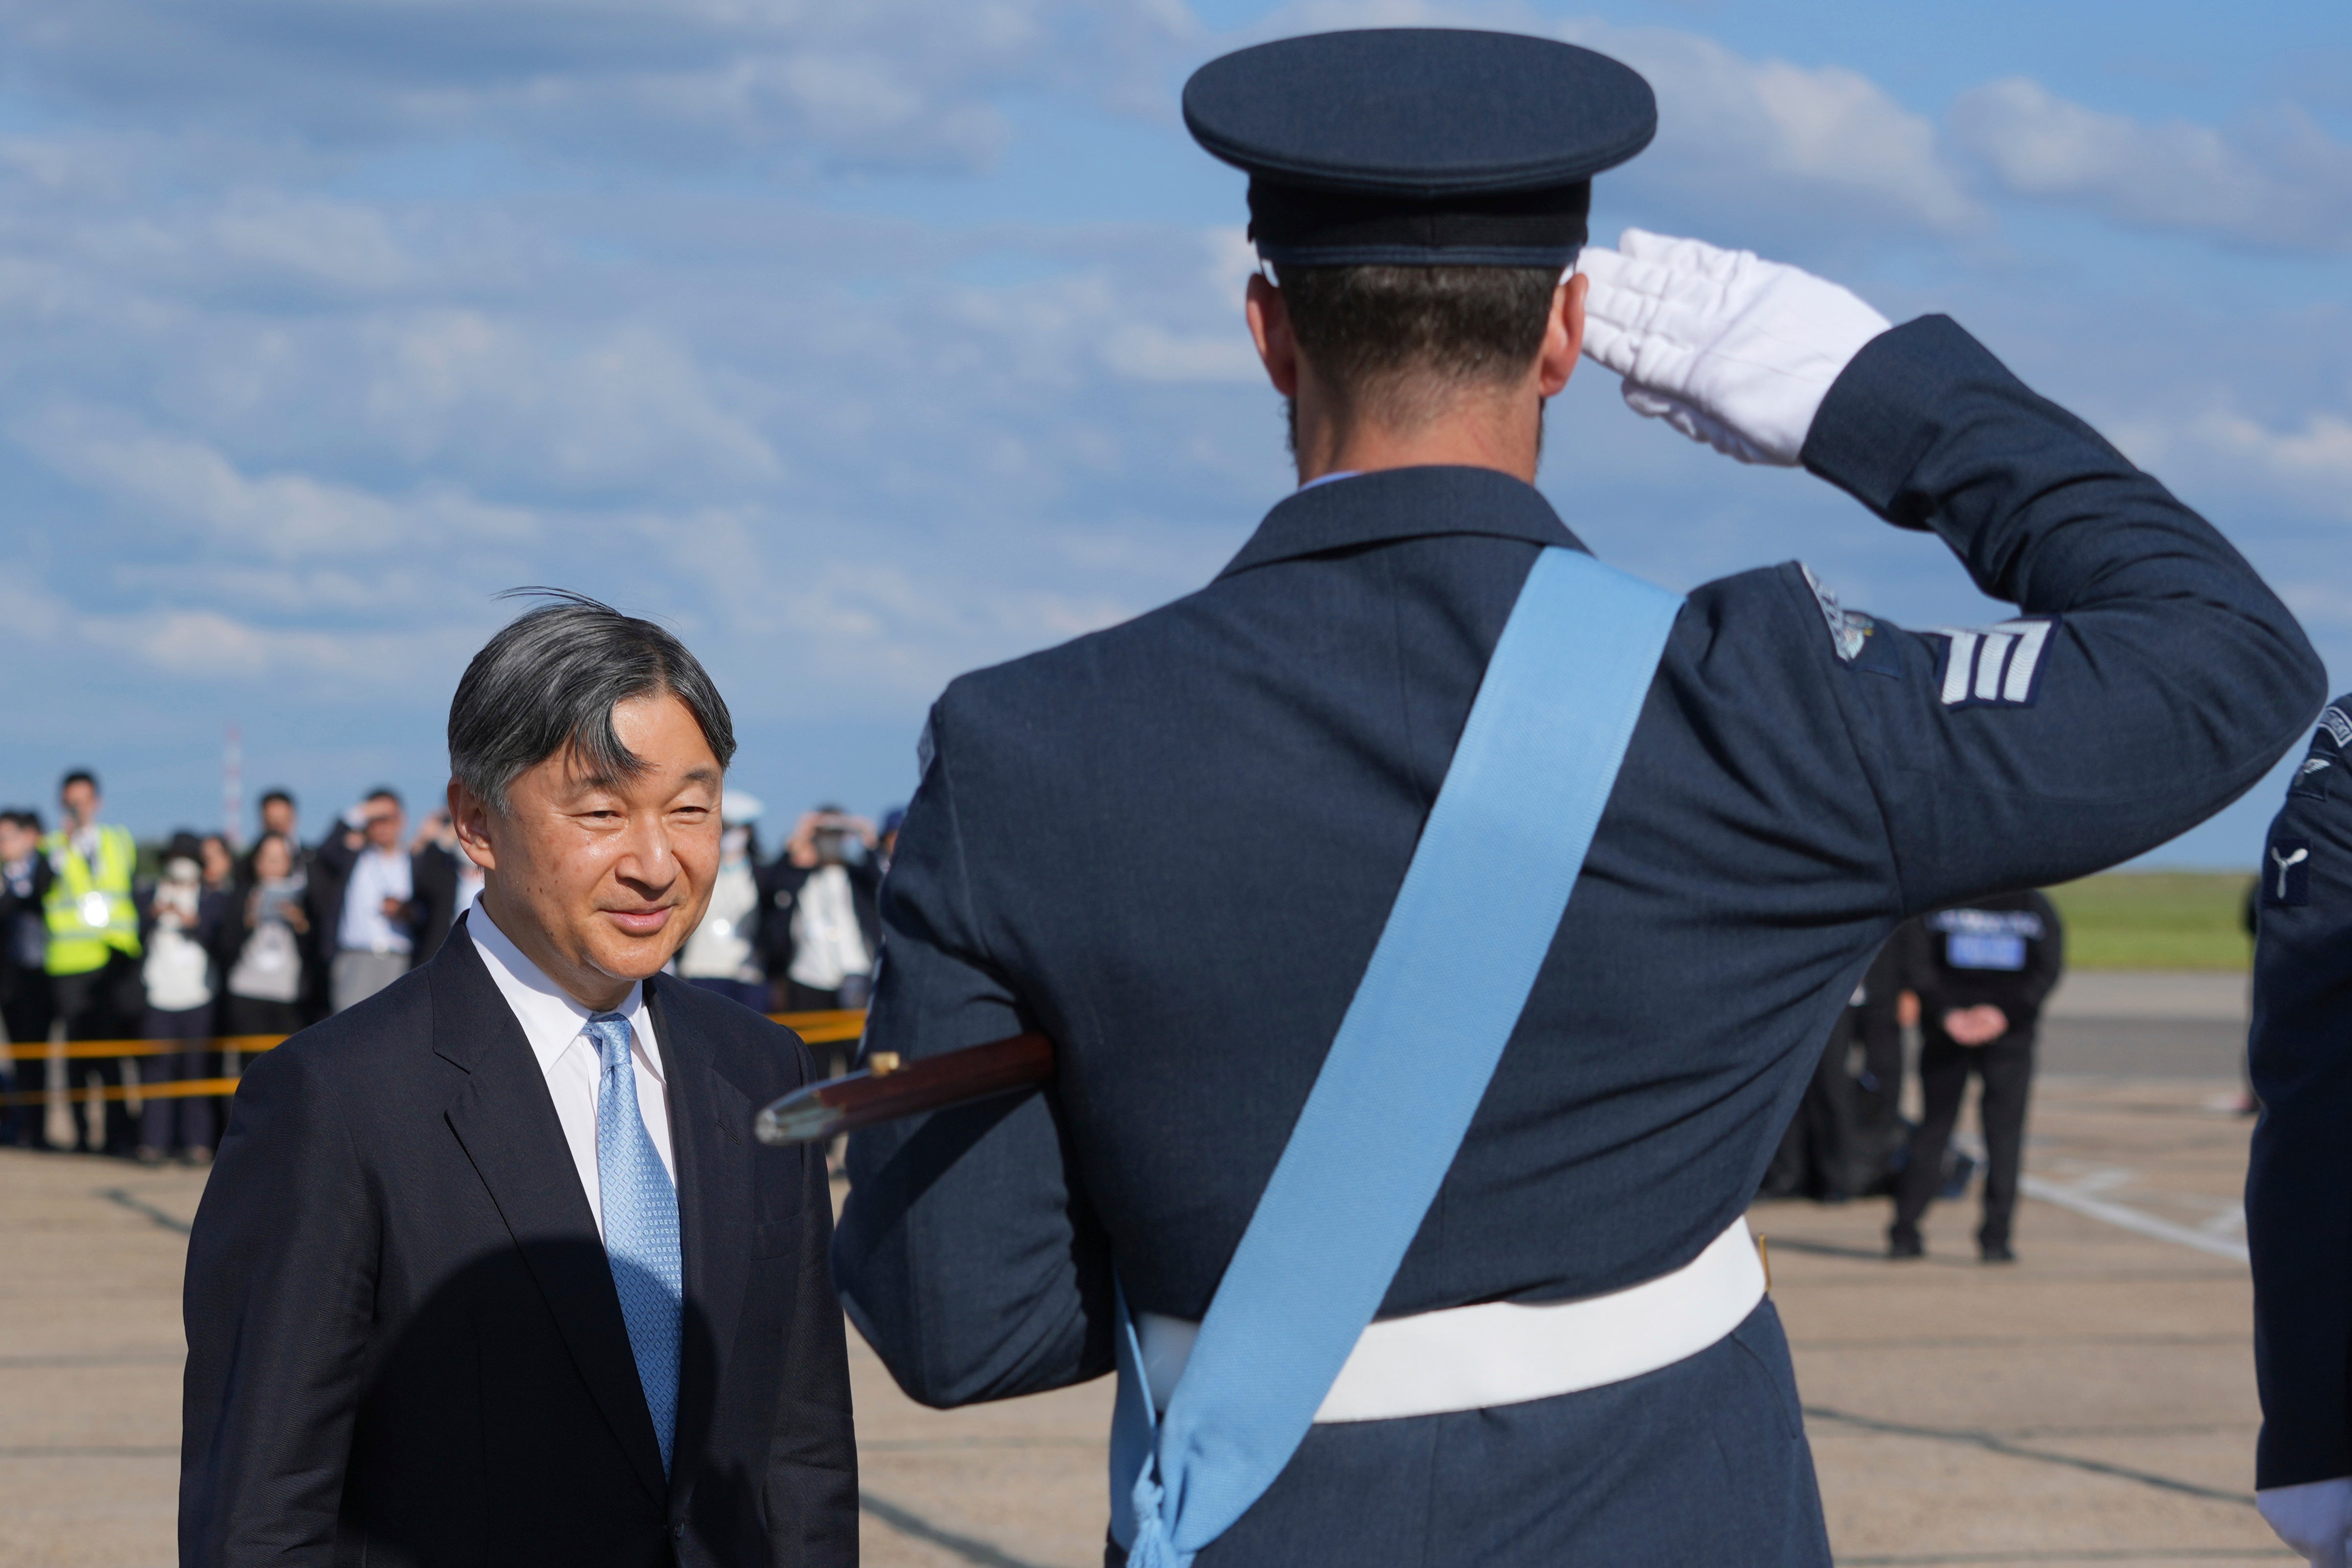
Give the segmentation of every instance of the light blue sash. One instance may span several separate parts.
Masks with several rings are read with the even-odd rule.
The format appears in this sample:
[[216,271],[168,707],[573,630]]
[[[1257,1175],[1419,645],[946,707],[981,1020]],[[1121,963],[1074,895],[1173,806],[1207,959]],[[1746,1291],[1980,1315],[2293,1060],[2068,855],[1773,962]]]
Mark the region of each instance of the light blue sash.
[[[1682,600],[1569,549],[1549,547],[1538,555],[1496,647],[1447,774],[1373,954],[1299,1119],[1213,1300],[1163,1417],[1156,1421],[1124,1300],[1119,1302],[1119,1381],[1110,1461],[1114,1536],[1129,1549],[1129,1568],[1184,1568],[1257,1500],[1287,1463],[1382,1298],[1451,1164],[1554,939]],[[1448,1070],[1431,1072],[1431,1046],[1444,1042]]]

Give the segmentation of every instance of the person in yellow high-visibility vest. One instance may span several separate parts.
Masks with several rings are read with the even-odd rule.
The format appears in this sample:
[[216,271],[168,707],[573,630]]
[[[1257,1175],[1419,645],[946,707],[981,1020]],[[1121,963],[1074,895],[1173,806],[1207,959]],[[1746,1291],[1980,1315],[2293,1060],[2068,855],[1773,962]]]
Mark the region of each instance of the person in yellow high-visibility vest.
[[[102,801],[96,777],[84,769],[66,774],[58,795],[65,821],[40,846],[53,871],[43,908],[47,938],[45,962],[56,1016],[65,1021],[67,1040],[119,1039],[131,1036],[143,1007],[139,962],[142,948],[133,884],[138,851],[129,830],[97,821]],[[121,1100],[107,1101],[100,1127],[76,1117],[77,1140],[83,1148],[127,1153],[131,1142],[128,1112]],[[123,1079],[121,1058],[95,1058],[68,1066],[68,1079],[119,1087]]]

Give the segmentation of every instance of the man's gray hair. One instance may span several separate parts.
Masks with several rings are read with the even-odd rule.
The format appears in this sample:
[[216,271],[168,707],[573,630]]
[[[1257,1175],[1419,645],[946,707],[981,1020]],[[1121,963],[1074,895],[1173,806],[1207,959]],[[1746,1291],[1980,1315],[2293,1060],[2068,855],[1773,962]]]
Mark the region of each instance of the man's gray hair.
[[622,701],[662,693],[676,697],[693,715],[723,772],[737,748],[729,710],[703,667],[672,633],[574,592],[533,588],[514,591],[509,596],[543,595],[552,601],[524,613],[495,635],[472,659],[452,699],[447,732],[452,774],[500,814],[508,809],[508,789],[520,773],[567,747],[573,748],[583,774],[618,781],[642,773],[647,764],[622,743],[613,727],[612,710]]

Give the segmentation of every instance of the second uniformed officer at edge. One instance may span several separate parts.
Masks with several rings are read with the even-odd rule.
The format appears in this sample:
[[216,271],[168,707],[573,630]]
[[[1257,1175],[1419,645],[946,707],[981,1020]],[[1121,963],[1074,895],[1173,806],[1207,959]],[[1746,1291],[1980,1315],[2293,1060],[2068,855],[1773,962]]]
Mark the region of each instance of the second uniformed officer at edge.
[[[1210,585],[1127,624],[954,682],[932,710],[927,763],[883,898],[888,950],[866,1044],[918,1058],[1039,1027],[1058,1045],[1055,1086],[856,1135],[835,1267],[852,1318],[911,1395],[936,1406],[1008,1397],[1121,1372],[1109,1558],[1144,1564],[1828,1564],[1829,1552],[1789,1354],[1741,1217],[1843,1005],[1895,925],[1918,910],[2093,872],[2177,836],[2259,780],[2321,702],[2321,668],[2292,616],[2217,531],[1942,316],[1889,326],[1843,289],[1748,256],[1634,234],[1561,284],[1583,244],[1591,175],[1638,153],[1655,123],[1648,88],[1622,65],[1565,45],[1495,34],[1393,29],[1289,39],[1212,62],[1186,88],[1186,121],[1208,149],[1252,174],[1251,325],[1274,385],[1291,401],[1300,483]],[[1801,464],[1895,526],[1932,531],[2013,621],[1918,634],[1843,609],[1793,562],[1703,584],[1680,602],[1595,563],[1577,539],[1577,477],[1559,476],[1565,521],[1533,487],[1543,412],[1581,351],[1622,376],[1633,406],[1747,459]],[[1364,1197],[1405,1166],[1432,1171],[1400,1229]],[[1566,876],[1522,972],[1530,885]],[[1394,1247],[1366,1293],[1355,1236]],[[1470,1081],[1459,1124],[1428,1112]],[[1580,742],[1546,752],[1554,715]]]

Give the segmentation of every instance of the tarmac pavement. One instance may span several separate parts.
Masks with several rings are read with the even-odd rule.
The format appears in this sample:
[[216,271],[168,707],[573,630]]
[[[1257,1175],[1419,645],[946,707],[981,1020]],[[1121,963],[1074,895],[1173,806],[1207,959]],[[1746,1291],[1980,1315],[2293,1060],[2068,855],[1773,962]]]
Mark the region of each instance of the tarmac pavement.
[[[2126,1011],[2147,988],[2097,976],[2054,1009],[2032,1122],[2015,1267],[1983,1267],[1973,1258],[1974,1198],[1930,1212],[1927,1259],[1895,1265],[1882,1258],[1886,1204],[1760,1204],[1750,1222],[1769,1239],[1773,1292],[1791,1340],[1838,1562],[1849,1568],[1890,1565],[2280,1564],[2296,1561],[2272,1540],[2251,1505],[2255,1405],[2239,1189],[2251,1120],[2231,1113],[2244,982],[2224,975],[2184,988],[2156,1018]],[[165,1565],[173,1561],[179,1369],[178,1277],[202,1173],[0,1149],[0,1565]],[[957,1413],[927,1412],[906,1400],[852,1335],[866,1504],[865,1560],[877,1567],[1088,1568],[1100,1562],[1109,1383]]]

